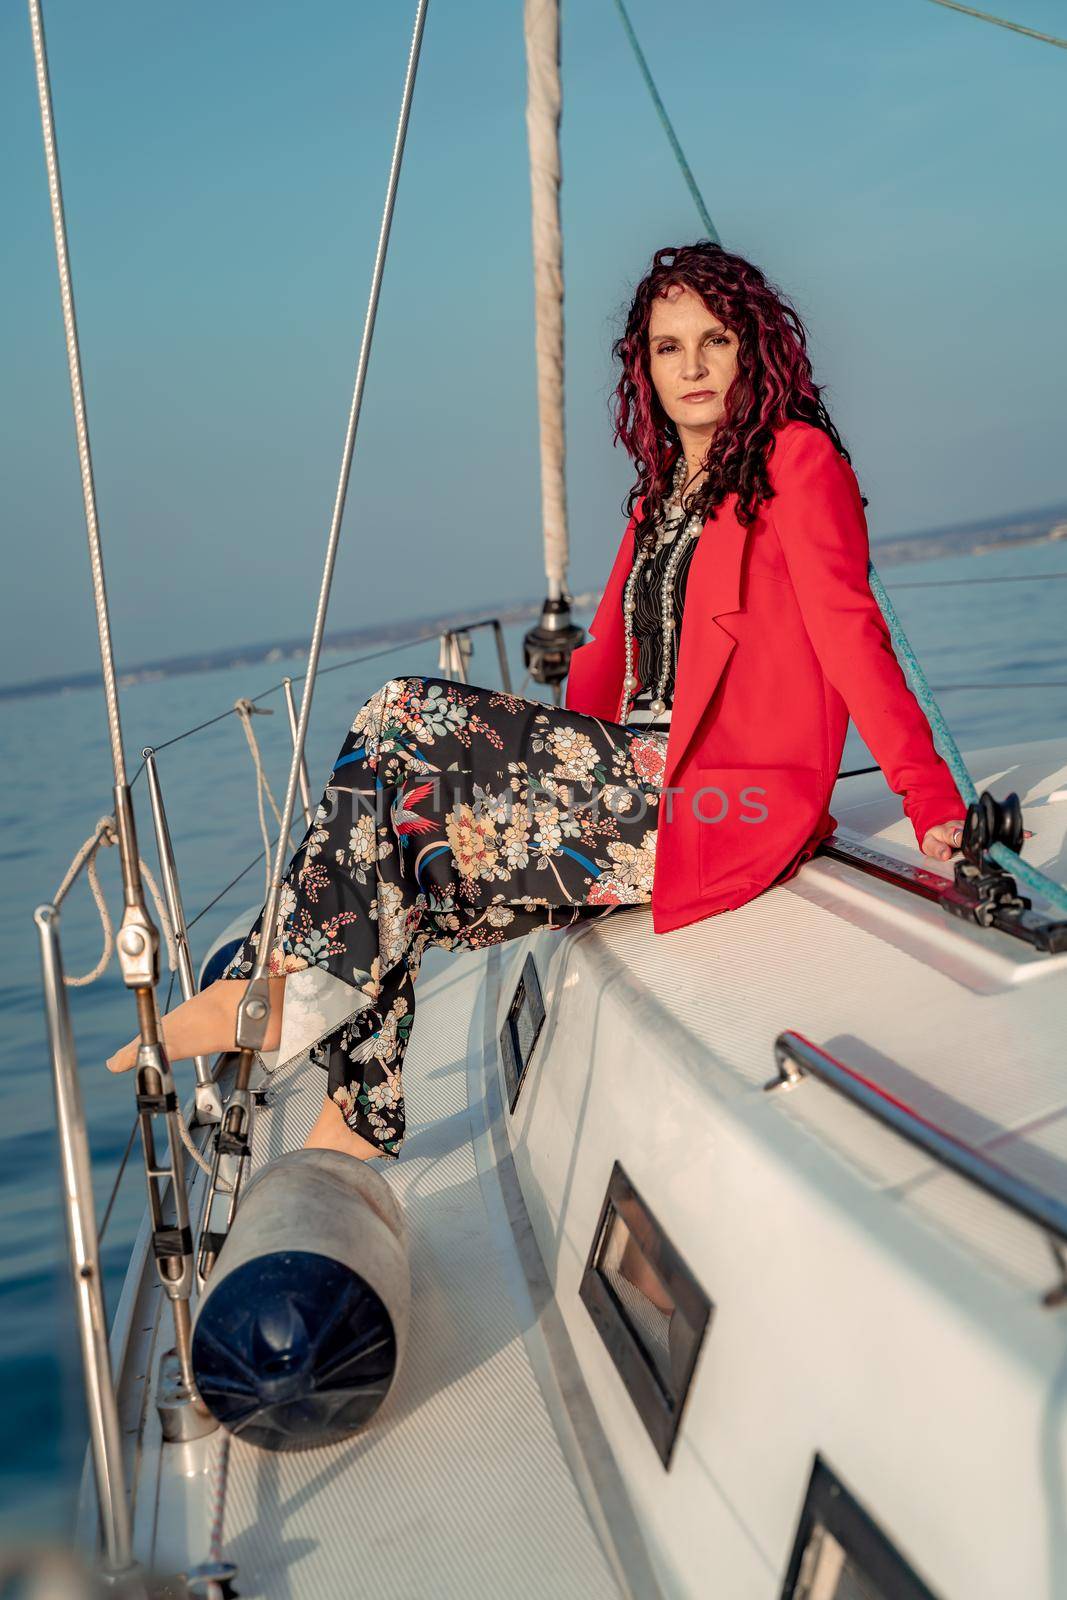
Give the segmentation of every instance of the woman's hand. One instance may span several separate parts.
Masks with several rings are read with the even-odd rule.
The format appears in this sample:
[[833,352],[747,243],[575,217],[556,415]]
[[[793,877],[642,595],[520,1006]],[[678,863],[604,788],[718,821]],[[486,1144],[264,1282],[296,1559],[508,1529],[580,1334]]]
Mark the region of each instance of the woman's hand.
[[964,819],[937,824],[928,830],[922,843],[922,853],[947,861],[959,848],[963,838]]
[[[963,838],[964,820],[959,820],[938,824],[927,831],[923,841],[922,850],[924,854],[947,861],[959,848]],[[1024,838],[1033,837],[1032,831],[1023,829]]]

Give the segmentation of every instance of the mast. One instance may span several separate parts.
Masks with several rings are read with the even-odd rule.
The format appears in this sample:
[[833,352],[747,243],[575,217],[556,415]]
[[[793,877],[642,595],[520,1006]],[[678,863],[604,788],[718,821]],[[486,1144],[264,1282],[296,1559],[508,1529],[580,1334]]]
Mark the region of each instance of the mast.
[[583,641],[585,631],[572,625],[566,581],[569,551],[565,477],[563,271],[560,207],[561,166],[559,136],[562,101],[560,73],[560,0],[524,0],[524,22],[528,93],[526,113],[530,168],[543,536],[547,592],[539,625],[528,632],[524,640],[525,663],[534,681],[551,684],[557,704],[574,648]]

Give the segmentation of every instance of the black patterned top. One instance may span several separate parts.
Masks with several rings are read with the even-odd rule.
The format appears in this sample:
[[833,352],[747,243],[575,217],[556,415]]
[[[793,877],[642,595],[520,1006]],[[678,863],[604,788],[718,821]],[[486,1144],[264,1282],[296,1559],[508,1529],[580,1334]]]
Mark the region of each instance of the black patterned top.
[[697,542],[695,538],[687,537],[675,573],[674,596],[674,639],[663,698],[668,709],[655,719],[648,707],[656,695],[662,663],[662,623],[661,608],[665,570],[681,525],[679,518],[666,524],[670,536],[664,538],[662,529],[659,544],[643,564],[636,581],[634,597],[633,632],[638,643],[636,672],[642,687],[635,695],[628,721],[666,730],[669,726],[674,694],[674,679],[689,570]]

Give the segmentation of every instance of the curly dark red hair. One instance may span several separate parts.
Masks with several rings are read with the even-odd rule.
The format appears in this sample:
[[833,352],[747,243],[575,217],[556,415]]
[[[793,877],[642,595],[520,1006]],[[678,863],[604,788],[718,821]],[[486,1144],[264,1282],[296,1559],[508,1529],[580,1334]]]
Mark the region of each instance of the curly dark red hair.
[[737,493],[736,516],[745,525],[753,520],[759,501],[772,497],[765,461],[774,430],[789,419],[802,419],[825,430],[846,460],[850,460],[814,381],[802,321],[786,296],[751,262],[713,242],[701,240],[693,244],[656,250],[650,269],[636,287],[623,332],[611,349],[623,368],[614,396],[615,442],[622,442],[639,473],[623,507],[630,517],[640,496],[645,498],[638,538],[655,541],[654,524],[668,491],[681,443],[657,396],[650,374],[648,332],[653,301],[670,285],[682,285],[696,292],[708,307],[738,338],[738,372],[724,399],[724,414],[708,449],[706,480],[689,496],[689,508],[706,520],[732,491]]

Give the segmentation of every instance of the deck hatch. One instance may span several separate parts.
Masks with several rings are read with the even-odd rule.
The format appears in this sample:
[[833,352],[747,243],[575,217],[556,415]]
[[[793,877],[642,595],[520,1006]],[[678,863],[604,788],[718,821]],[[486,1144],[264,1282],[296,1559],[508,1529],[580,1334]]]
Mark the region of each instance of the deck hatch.
[[782,1594],[782,1600],[938,1600],[869,1515],[820,1456],[816,1456]]
[[665,1468],[668,1468],[698,1356],[714,1306],[652,1212],[636,1190],[619,1162],[615,1161],[579,1289],[580,1296],[594,1322]]
[[545,1008],[533,954],[528,952],[499,1038],[510,1112],[514,1112],[531,1056],[545,1017]]

